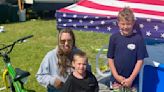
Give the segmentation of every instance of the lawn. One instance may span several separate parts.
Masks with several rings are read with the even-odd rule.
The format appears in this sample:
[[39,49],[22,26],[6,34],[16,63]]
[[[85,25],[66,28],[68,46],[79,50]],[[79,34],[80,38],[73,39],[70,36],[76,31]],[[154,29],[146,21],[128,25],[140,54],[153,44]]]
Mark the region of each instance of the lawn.
[[[30,39],[29,38],[26,42],[16,45],[15,47],[10,55],[12,63],[14,67],[18,67],[22,69],[30,72],[31,74],[27,83],[25,87],[29,89],[32,89],[36,91],[37,92],[45,92],[45,88],[39,85],[36,80],[35,75],[45,54],[50,50],[54,48],[57,44],[57,35],[56,24],[55,20],[31,20],[29,21],[16,23],[8,24],[0,24],[4,26],[6,32],[0,33],[0,43],[9,44],[19,38],[24,36],[31,35],[31,34],[35,36],[34,37]],[[89,58],[89,63],[90,63],[92,67],[92,70],[95,74],[95,58],[97,53],[94,49],[101,48],[103,44],[108,44],[109,34],[98,33],[94,32],[74,31],[76,38],[76,45],[81,49],[86,52]],[[0,89],[3,85],[2,78],[2,72],[4,68],[4,65],[2,61],[2,57],[0,57]],[[3,91],[1,92],[5,92],[7,91]]]

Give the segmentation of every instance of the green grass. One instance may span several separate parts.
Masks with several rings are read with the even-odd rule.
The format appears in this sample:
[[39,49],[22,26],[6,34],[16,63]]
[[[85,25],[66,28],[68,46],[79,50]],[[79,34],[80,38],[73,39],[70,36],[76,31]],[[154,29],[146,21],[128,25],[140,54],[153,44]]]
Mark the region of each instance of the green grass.
[[[12,42],[21,37],[26,36],[32,34],[34,35],[34,37],[28,40],[27,41],[27,42],[16,45],[11,54],[10,55],[12,63],[14,67],[18,67],[22,69],[30,72],[31,74],[28,81],[26,85],[26,88],[35,90],[37,92],[45,92],[46,89],[44,87],[40,86],[36,80],[35,75],[45,54],[50,50],[54,48],[57,44],[57,35],[56,24],[55,20],[32,20],[34,21],[29,21],[17,23],[9,24],[2,24],[4,27],[6,31],[7,32],[1,33],[0,34],[0,43],[10,44]],[[95,58],[97,53],[94,49],[101,48],[103,44],[108,44],[109,34],[97,33],[93,32],[75,31],[74,32],[76,37],[76,41],[77,47],[78,47],[86,52],[89,58],[89,62],[92,66],[92,71],[95,72]],[[2,61],[2,56],[0,59],[0,87],[2,87],[2,72],[4,68],[4,65]],[[5,91],[4,91],[2,92],[7,92]]]

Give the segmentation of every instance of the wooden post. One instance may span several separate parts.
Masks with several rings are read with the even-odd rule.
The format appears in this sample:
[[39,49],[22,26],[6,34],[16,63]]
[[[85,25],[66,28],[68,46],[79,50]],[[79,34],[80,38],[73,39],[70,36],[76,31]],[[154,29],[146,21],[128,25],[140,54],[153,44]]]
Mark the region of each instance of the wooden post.
[[18,0],[18,4],[19,10],[20,11],[24,9],[24,2],[23,4],[22,0]]

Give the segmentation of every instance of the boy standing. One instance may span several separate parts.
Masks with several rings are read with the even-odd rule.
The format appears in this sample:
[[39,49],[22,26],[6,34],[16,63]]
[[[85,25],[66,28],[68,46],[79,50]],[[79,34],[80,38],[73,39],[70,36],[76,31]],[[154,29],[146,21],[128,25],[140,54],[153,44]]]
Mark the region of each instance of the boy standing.
[[[112,35],[110,38],[110,43],[108,49],[107,57],[108,57],[109,66],[111,70],[112,74],[111,79],[113,87],[119,88],[122,87],[126,88],[130,88],[131,92],[138,89],[139,79],[139,78],[138,74],[142,66],[144,57],[145,58],[148,57],[147,51],[144,42],[142,35],[137,33],[133,30],[133,27],[135,23],[135,18],[133,12],[129,7],[125,7],[119,12],[118,17],[118,25],[120,30],[121,31],[117,33]],[[134,89],[131,89],[132,88]]]
[[97,80],[94,75],[90,72],[86,70],[87,62],[87,58],[86,53],[81,51],[77,51],[77,53],[76,51],[73,57],[72,65],[74,69],[73,73],[69,76],[64,85],[62,88],[62,92],[98,92],[99,88],[98,89],[98,84]]

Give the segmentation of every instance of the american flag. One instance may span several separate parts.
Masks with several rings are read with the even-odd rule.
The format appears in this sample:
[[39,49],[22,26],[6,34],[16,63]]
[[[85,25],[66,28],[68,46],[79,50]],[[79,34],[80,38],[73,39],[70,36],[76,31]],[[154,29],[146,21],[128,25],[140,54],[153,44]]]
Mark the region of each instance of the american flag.
[[119,30],[117,24],[116,19],[118,12],[119,11],[124,7],[126,6],[132,8],[134,12],[136,19],[136,25],[135,29],[138,33],[139,30],[143,35],[146,38],[152,38],[158,40],[164,41],[164,0],[82,0],[77,3],[61,9],[56,12],[57,26],[59,28],[70,28],[78,30],[89,31],[107,33],[114,33],[118,31]]

